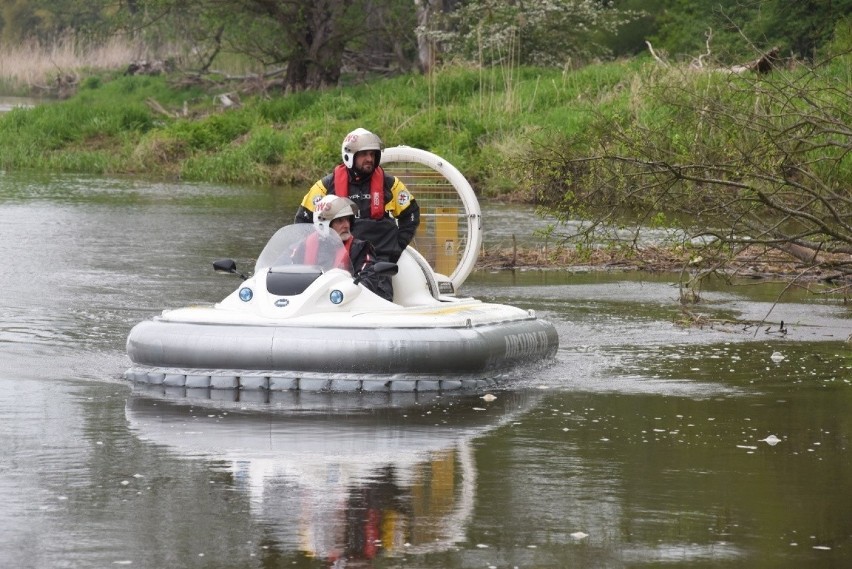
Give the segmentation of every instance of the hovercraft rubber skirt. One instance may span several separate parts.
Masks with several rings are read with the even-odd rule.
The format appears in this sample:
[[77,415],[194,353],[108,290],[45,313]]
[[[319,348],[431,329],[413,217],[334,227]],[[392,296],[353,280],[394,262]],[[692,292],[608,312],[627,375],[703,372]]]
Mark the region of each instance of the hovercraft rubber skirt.
[[204,324],[151,320],[138,323],[128,336],[127,351],[134,366],[125,372],[125,377],[135,382],[180,387],[256,390],[352,391],[435,391],[486,388],[511,368],[544,360],[554,355],[559,344],[555,328],[547,321],[531,319],[456,328],[338,328]]

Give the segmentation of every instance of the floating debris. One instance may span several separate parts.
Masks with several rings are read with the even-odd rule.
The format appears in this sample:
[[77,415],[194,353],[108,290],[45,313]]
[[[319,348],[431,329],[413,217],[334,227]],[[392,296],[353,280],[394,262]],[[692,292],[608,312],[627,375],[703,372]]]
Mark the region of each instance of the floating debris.
[[765,442],[771,446],[775,446],[776,445],[782,440],[773,434],[768,436],[764,439],[762,439],[758,442]]
[[481,397],[484,401],[489,402],[496,400],[498,398],[494,395],[490,393],[486,394]]
[[785,360],[785,356],[779,352],[777,351],[776,351],[771,354],[770,358],[773,362],[778,363],[784,360]]
[[581,540],[589,536],[588,535],[588,534],[581,531],[576,531],[578,532],[571,533],[570,536],[571,537],[576,540]]

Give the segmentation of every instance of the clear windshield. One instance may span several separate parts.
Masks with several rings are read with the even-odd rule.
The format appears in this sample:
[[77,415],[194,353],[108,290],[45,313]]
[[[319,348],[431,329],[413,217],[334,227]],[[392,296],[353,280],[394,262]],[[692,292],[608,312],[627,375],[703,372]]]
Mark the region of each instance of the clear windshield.
[[338,235],[332,230],[325,236],[320,235],[312,224],[300,223],[283,227],[276,232],[264,248],[257,260],[254,271],[255,275],[267,268],[275,266],[298,265],[310,265],[319,266],[326,270],[339,267],[352,273],[351,261]]

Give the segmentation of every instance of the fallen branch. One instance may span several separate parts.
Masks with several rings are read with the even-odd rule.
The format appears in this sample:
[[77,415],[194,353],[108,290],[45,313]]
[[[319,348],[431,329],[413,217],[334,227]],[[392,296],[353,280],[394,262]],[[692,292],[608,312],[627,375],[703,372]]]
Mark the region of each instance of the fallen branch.
[[165,109],[159,102],[152,98],[149,98],[145,101],[149,108],[150,108],[157,113],[165,116],[169,118],[177,118],[179,115],[176,113],[172,113]]
[[658,56],[650,42],[646,40],[645,42],[653,58],[659,63],[665,67],[669,67],[669,64],[665,60]]

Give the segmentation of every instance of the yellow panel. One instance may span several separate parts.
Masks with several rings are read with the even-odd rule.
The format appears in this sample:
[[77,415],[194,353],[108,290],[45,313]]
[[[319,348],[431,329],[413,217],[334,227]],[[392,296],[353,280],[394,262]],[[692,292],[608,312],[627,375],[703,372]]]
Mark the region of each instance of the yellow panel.
[[467,241],[468,222],[462,201],[452,184],[440,173],[424,165],[412,162],[396,162],[385,165],[385,170],[390,174],[398,176],[411,192],[420,207],[420,225],[412,244],[437,272],[449,275],[456,269]]
[[435,236],[435,268],[437,272],[447,275],[451,274],[458,262],[460,235],[459,237],[458,208],[450,207],[436,207],[435,212],[436,221]]

